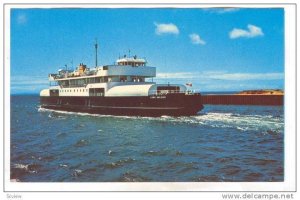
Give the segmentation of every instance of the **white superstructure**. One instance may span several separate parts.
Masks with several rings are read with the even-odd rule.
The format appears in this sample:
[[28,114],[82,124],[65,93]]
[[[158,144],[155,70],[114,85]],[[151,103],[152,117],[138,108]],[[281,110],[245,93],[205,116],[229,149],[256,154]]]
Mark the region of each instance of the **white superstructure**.
[[112,65],[98,66],[92,69],[81,63],[76,70],[73,71],[60,69],[57,74],[49,74],[50,88],[41,91],[40,96],[106,96],[111,97],[116,96],[148,96],[160,93],[173,92],[185,92],[187,88],[183,85],[160,85],[155,83],[150,79],[156,76],[156,68],[154,67],[146,66],[147,63],[145,59],[141,59],[136,57],[128,57],[124,56],[123,58],[119,59]]

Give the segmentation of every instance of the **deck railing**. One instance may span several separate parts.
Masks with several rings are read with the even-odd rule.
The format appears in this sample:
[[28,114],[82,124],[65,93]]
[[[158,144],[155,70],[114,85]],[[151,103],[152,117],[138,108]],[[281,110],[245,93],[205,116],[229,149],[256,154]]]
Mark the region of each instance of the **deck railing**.
[[195,91],[195,90],[179,91],[175,90],[163,91],[151,90],[148,92],[152,95],[159,96],[164,96],[168,94],[184,94],[188,95],[199,94],[201,93]]

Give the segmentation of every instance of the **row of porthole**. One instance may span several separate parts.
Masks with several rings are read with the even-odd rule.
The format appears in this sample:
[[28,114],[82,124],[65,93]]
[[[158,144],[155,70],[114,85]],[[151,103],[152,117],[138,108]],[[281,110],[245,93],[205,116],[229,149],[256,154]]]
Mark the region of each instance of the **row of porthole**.
[[71,89],[69,90],[60,90],[60,92],[84,92],[88,92],[88,89],[73,89],[73,91]]

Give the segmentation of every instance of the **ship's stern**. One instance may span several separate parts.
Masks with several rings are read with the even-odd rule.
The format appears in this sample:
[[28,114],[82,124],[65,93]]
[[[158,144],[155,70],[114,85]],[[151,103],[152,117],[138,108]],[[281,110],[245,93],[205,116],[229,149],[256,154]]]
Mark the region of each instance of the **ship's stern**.
[[179,108],[175,113],[172,113],[172,115],[177,116],[186,116],[197,115],[197,113],[201,111],[204,107],[202,103],[201,94],[199,93],[170,93],[168,94],[167,95],[167,100],[168,102],[172,102],[173,105]]

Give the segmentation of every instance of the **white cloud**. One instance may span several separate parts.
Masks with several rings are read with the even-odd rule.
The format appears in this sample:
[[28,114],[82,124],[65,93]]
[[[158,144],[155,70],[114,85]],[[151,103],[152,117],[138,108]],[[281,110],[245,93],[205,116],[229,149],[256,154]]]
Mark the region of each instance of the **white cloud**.
[[234,39],[242,37],[251,38],[259,36],[263,36],[264,34],[261,28],[250,24],[246,27],[248,27],[248,30],[234,28],[229,34],[229,37],[232,39]]
[[24,14],[19,14],[17,17],[17,23],[20,24],[25,24],[27,21],[27,16]]
[[231,73],[224,71],[197,71],[193,72],[180,72],[162,73],[158,73],[155,79],[156,83],[170,83],[185,84],[189,82],[193,84],[193,89],[198,91],[237,91],[249,89],[278,89],[283,88],[284,84],[284,73]]
[[165,78],[178,79],[192,79],[211,80],[225,80],[229,81],[260,80],[283,80],[284,78],[284,74],[282,73],[229,73],[221,71],[214,71],[210,72],[185,72],[165,73],[159,73],[157,74],[157,78],[161,79]]
[[241,9],[239,8],[234,8],[228,7],[230,8],[205,8],[202,10],[212,13],[220,14],[229,13],[235,12]]
[[17,76],[12,76],[10,80],[11,81],[11,85],[40,85],[40,84],[44,85],[48,85],[49,83],[49,81],[47,75],[43,76],[24,76],[21,75]]
[[219,8],[221,9],[216,9],[217,11],[216,12],[220,14],[226,13],[230,13],[235,12],[239,10],[239,8]]
[[166,24],[162,24],[154,23],[154,24],[156,27],[155,32],[157,35],[168,34],[173,34],[177,35],[179,34],[179,30],[177,26],[172,23]]
[[202,40],[198,34],[192,33],[194,34],[190,34],[189,36],[190,38],[192,43],[198,45],[204,45],[207,43],[203,40]]
[[226,73],[222,74],[213,74],[209,77],[213,79],[226,80],[236,81],[245,80],[281,80],[284,78],[284,74],[282,73]]
[[176,72],[174,73],[157,73],[156,77],[160,79],[166,78],[181,79],[191,78],[200,77],[196,75],[200,75],[199,74],[197,71],[196,74],[191,72]]
[[20,76],[11,76],[10,81],[10,89],[13,94],[24,93],[39,93],[41,89],[47,88],[49,87],[49,83],[47,75],[43,76],[24,76],[18,75]]

